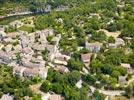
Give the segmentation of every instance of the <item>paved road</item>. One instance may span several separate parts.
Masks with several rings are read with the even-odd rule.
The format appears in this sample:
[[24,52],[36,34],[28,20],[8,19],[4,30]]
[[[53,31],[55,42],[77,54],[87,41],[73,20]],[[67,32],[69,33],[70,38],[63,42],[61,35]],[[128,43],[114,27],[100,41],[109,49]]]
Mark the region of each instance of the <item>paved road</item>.
[[6,15],[4,16],[0,16],[0,19],[2,19],[16,16],[29,15],[36,14],[40,14],[45,13],[43,14],[48,13],[52,11],[61,12],[67,10],[68,8],[64,9],[60,9],[58,10],[56,9],[50,10],[40,11],[34,12],[28,11],[22,12],[18,12],[11,14]]
[[[99,92],[104,94],[108,96],[119,96],[125,94],[125,91],[115,90],[104,90],[98,89]],[[127,86],[134,81],[134,74],[132,77],[128,82],[126,86]],[[91,91],[93,94],[96,89],[95,87],[91,86],[90,87]]]
[[99,90],[99,92],[108,96],[119,96],[125,94],[125,91],[113,90]]
[[[125,93],[125,91],[113,90],[104,90],[98,89],[99,92],[108,96],[119,96]],[[91,86],[90,87],[91,91],[93,94],[96,89],[95,87]]]
[[[37,13],[28,11],[26,12],[22,12],[11,14],[6,15],[4,16],[0,16],[0,19],[9,18],[9,17],[20,16],[26,15],[37,14],[42,13],[40,12],[35,12]],[[42,12],[45,13],[49,13],[47,12]]]

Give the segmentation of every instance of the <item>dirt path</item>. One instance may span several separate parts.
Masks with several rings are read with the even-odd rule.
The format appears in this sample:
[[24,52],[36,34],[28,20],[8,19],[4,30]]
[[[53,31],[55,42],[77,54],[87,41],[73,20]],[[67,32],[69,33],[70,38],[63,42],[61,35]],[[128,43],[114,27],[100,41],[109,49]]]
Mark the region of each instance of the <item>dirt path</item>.
[[116,38],[122,33],[120,31],[114,32],[110,32],[104,29],[100,29],[99,31],[103,31],[108,37],[112,36],[112,37]]
[[[108,96],[120,96],[124,94],[125,92],[126,91],[114,90],[104,90],[98,89],[100,93],[102,93]],[[126,86],[127,86],[134,81],[134,74],[132,77],[128,82]],[[95,87],[91,86],[90,87],[90,88],[92,92],[93,94],[96,89]]]

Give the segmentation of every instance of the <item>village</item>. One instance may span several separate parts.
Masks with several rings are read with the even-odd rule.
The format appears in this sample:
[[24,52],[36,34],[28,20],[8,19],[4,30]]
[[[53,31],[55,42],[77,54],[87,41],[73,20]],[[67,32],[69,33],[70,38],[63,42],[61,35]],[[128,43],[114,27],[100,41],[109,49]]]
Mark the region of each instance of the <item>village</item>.
[[[6,33],[5,32],[4,28],[0,28],[0,64],[6,65],[12,67],[13,69],[13,75],[17,76],[23,79],[23,78],[27,78],[31,79],[34,77],[38,77],[44,81],[47,77],[48,70],[49,68],[53,68],[54,70],[58,71],[63,74],[65,73],[69,73],[70,71],[68,67],[67,68],[68,62],[68,60],[71,59],[71,53],[69,54],[62,52],[60,46],[59,48],[59,43],[61,38],[61,34],[56,33],[53,29],[46,29],[29,33],[25,31],[20,31],[16,32]],[[81,54],[81,60],[85,66],[80,73],[85,74],[89,74],[90,68],[90,64],[92,57],[94,57],[98,55],[96,54],[100,51],[104,44],[99,42],[89,43],[88,40],[92,37],[88,35],[85,41],[85,47],[79,47],[79,49],[81,49],[85,48],[91,52],[89,53],[85,53]],[[105,32],[107,36],[112,36],[112,34],[115,39],[115,43],[109,43],[105,46],[108,48],[117,48],[121,46],[125,46],[125,42],[122,38],[118,38],[119,34],[113,35],[115,33],[111,33],[105,30],[100,30],[98,31],[103,31]],[[112,91],[98,90],[102,93],[108,96],[112,96],[121,95],[125,92],[123,91]],[[118,84],[116,85],[129,85],[129,84],[133,79],[134,81],[133,77],[127,82],[126,80],[127,76],[119,76]],[[134,72],[130,64],[126,63],[121,63],[120,67],[121,66],[127,70],[127,72],[133,75]],[[20,21],[15,21],[10,24],[12,27],[16,27],[18,28],[24,25]],[[62,100],[62,96],[54,94],[51,100]],[[50,94],[45,94],[42,92],[38,92],[43,95],[42,96],[43,100],[47,100],[50,96]],[[80,89],[82,86],[83,81],[81,79],[76,83],[76,87]],[[95,92],[96,88],[91,86],[90,88],[93,94]],[[2,98],[8,98],[8,95],[4,95],[6,96]],[[126,39],[131,40],[131,37]],[[49,39],[47,38],[51,38],[51,42]],[[2,99],[0,100],[4,100],[6,99]],[[59,99],[54,99],[57,98]]]
[[0,3],[0,72],[0,100],[133,100],[134,98],[134,18],[133,14],[134,10],[133,5],[133,0],[60,0],[21,0],[7,0],[3,1],[1,0]]

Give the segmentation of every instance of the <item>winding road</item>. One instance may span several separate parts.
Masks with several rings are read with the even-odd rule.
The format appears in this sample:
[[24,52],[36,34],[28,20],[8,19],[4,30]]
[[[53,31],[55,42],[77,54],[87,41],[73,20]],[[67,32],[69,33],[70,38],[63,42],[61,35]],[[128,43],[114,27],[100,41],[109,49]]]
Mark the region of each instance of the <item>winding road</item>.
[[[106,90],[96,89],[95,87],[91,86],[88,87],[90,88],[92,93],[94,93],[95,90],[98,90],[99,92],[108,96],[120,96],[126,93],[124,92],[126,91],[120,90]],[[127,86],[134,81],[134,74],[131,79],[127,82],[126,86]]]
[[93,94],[95,90],[98,90],[99,92],[108,96],[119,96],[124,94],[125,92],[126,91],[113,90],[106,90],[96,89],[95,87],[91,86],[90,87],[91,91]]

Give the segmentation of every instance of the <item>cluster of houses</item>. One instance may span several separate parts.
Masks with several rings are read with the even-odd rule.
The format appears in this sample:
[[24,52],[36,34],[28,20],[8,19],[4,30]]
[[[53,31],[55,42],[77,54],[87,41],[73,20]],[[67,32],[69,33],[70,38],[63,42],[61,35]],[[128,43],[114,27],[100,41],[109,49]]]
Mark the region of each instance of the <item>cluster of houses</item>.
[[[62,73],[66,72],[65,73],[69,72],[68,68],[66,67],[67,63],[67,59],[68,61],[70,58],[69,56],[61,54],[59,50],[59,43],[61,36],[60,34],[55,34],[54,30],[52,29],[46,29],[39,31],[37,31],[33,33],[29,33],[22,31],[10,33],[5,33],[2,28],[0,31],[0,64],[4,64],[13,67],[13,74],[18,76],[32,78],[30,77],[38,76],[42,79],[45,79],[47,76],[47,71],[48,69],[45,59],[43,59],[44,54],[43,56],[42,52],[47,49],[48,53],[48,60],[46,61],[50,62],[54,69],[59,71]],[[47,37],[50,37],[48,36],[53,36],[53,37],[52,41],[55,42],[52,44],[47,41]]]
[[[26,77],[28,78],[39,77],[42,79],[46,79],[49,66],[51,66],[54,70],[58,71],[63,74],[66,73],[70,72],[67,66],[67,63],[71,56],[66,54],[62,52],[59,46],[59,43],[61,38],[61,34],[56,33],[53,29],[46,29],[30,33],[23,31],[14,32],[10,33],[5,33],[3,28],[0,28],[0,64],[4,64],[12,67],[13,69],[13,75],[21,77],[21,78]],[[103,43],[98,42],[90,43],[87,41],[85,41],[85,48],[91,52],[87,53],[81,54],[81,60],[85,66],[82,71],[82,74],[88,74],[90,70],[90,67],[89,67],[93,54],[96,53],[100,52],[101,48],[103,47]],[[121,46],[125,46],[125,41],[121,38],[115,38],[115,43],[107,43],[106,47],[109,48],[116,48]],[[62,96],[58,95],[55,94],[50,96],[42,96],[42,100],[62,100]],[[122,67],[126,69],[128,73],[132,74],[133,70],[130,64],[125,63],[121,63],[121,67]],[[127,83],[126,78],[126,76],[119,76],[118,81],[119,84],[123,84],[123,85]],[[17,21],[13,22],[15,23],[10,23],[11,26],[19,28],[20,27],[24,25],[21,22]],[[76,88],[81,88],[83,82],[81,78],[76,84]],[[14,98],[8,95],[3,95],[3,97],[1,98],[12,98],[10,99]],[[51,42],[47,38],[52,37]],[[46,51],[47,49],[47,53],[45,54],[42,52]],[[45,57],[47,54],[47,59],[44,59],[44,55]],[[58,21],[62,22],[62,19]],[[89,39],[92,36],[88,36]],[[1,100],[5,100],[6,99],[1,99]]]
[[[85,67],[83,70],[83,72],[88,73],[88,70],[90,70],[90,67],[89,67],[92,56],[93,53],[97,53],[100,52],[101,48],[103,47],[103,43],[97,42],[90,43],[87,41],[86,40],[85,44],[85,48],[91,52],[92,53],[81,54],[81,61],[84,63]],[[124,46],[126,45],[125,41],[121,38],[116,37],[116,39],[114,36],[115,42],[113,43],[108,43],[106,44],[106,48],[111,48],[113,49]],[[134,73],[134,71],[129,63],[122,63],[121,62],[120,67],[122,67],[127,70],[127,73],[132,74]],[[118,79],[118,83],[121,85],[126,85],[127,83],[127,76],[119,76]],[[129,41],[132,39],[128,37],[124,38],[126,39],[129,44]],[[86,39],[88,40],[90,37],[93,37],[91,36],[90,36]]]
[[125,41],[121,38],[116,38],[115,41],[115,43],[108,43],[108,47],[111,48],[116,48],[120,46],[125,46]]
[[[63,100],[63,97],[61,95],[55,94],[50,94],[46,93],[48,94],[43,94],[45,95],[40,98],[43,100]],[[14,96],[13,96],[9,94],[3,94],[1,98],[0,99],[1,100],[14,100]],[[22,99],[25,100],[31,100],[30,97],[26,96]]]
[[[68,73],[69,71],[69,69],[65,66],[67,66],[67,62],[70,58],[71,57],[67,55],[60,52],[59,43],[62,35],[55,33],[53,29],[46,29],[38,31],[31,33],[26,32],[22,31],[10,33],[6,33],[3,31],[5,30],[1,28],[0,31],[0,64],[5,64],[13,67],[13,74],[16,75],[23,77],[27,77],[40,76],[40,78],[44,79],[47,77],[47,73],[48,67],[46,67],[47,65],[53,67],[55,71],[56,70],[62,73]],[[90,67],[89,67],[92,54],[92,53],[98,53],[101,49],[103,45],[103,44],[98,42],[90,43],[87,40],[85,43],[85,48],[91,52],[93,52],[91,53],[81,54],[81,60],[84,64],[85,66],[83,70],[86,74],[87,73],[89,72],[86,70],[90,70]],[[116,48],[120,46],[124,46],[125,44],[124,40],[120,38],[116,38],[115,41],[115,43],[109,43],[108,46],[110,48]],[[48,51],[48,60],[46,61],[43,57],[42,51],[43,51],[46,50]],[[124,67],[130,72],[131,68],[130,70],[131,67],[125,64],[120,65]],[[52,39],[53,43],[50,43],[47,38],[49,37],[53,37]]]

